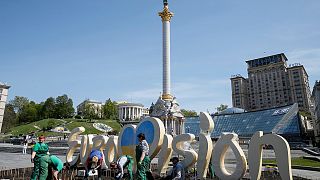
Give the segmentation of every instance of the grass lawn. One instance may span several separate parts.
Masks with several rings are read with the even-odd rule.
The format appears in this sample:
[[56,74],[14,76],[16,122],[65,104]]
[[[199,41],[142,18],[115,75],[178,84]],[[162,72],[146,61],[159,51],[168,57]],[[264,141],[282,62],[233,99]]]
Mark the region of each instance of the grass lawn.
[[[307,159],[303,159],[302,157],[297,157],[299,158],[292,158],[291,160],[291,164],[294,165],[305,166],[316,167],[320,167],[320,162]],[[276,164],[276,160],[274,159],[264,159],[263,162],[264,163]]]
[[35,131],[42,130],[42,129],[47,127],[49,122],[51,122],[53,126],[58,126],[64,123],[63,122],[63,121],[55,119],[46,119],[42,120],[28,124],[24,125],[19,125],[21,126],[14,127],[10,129],[10,133],[13,135],[26,134],[28,134]]
[[36,135],[42,134],[46,136],[59,136],[63,135],[60,133],[45,131],[44,133],[42,130],[43,128],[47,128],[49,122],[54,127],[61,126],[66,123],[65,127],[69,129],[70,131],[77,127],[83,126],[86,130],[85,133],[88,134],[100,134],[104,133],[98,130],[93,127],[93,123],[96,122],[102,123],[107,125],[111,127],[117,132],[119,132],[121,128],[120,124],[115,120],[91,120],[91,121],[84,119],[62,119],[64,120],[56,119],[46,119],[35,122],[11,128],[9,133],[16,136],[16,135],[23,134],[28,134],[32,132],[36,132]]
[[93,123],[94,122],[102,123],[107,125],[111,127],[114,130],[118,132],[119,132],[121,127],[119,123],[115,120],[94,120],[91,122],[87,122],[82,120],[80,121],[75,120],[77,121],[73,121],[66,125],[66,126],[70,131],[77,127],[81,127],[80,126],[84,127],[86,131],[84,132],[87,134],[99,134],[104,133],[98,130],[93,127]]

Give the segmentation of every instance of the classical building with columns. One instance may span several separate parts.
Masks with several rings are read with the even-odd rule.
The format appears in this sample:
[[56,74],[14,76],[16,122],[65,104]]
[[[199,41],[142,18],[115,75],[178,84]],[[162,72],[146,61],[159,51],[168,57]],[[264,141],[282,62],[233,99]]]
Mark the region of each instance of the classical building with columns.
[[138,103],[120,103],[122,104],[118,104],[118,117],[120,121],[134,121],[139,119],[143,116],[145,115],[145,110],[143,105]]
[[5,109],[5,105],[7,100],[8,93],[8,89],[11,87],[7,85],[0,82],[0,132],[1,132],[3,121]]

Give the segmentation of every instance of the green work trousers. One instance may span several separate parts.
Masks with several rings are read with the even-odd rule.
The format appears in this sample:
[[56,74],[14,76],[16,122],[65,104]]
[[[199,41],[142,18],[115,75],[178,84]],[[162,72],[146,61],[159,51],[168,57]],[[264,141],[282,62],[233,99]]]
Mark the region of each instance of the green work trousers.
[[[48,176],[48,173],[49,165],[53,163],[52,162],[49,155],[47,155],[40,158],[40,167],[39,172],[40,176],[39,180],[46,180]],[[52,177],[48,178],[51,179],[51,178]]]
[[133,158],[130,156],[125,156],[127,157],[129,162],[128,163],[126,166],[128,171],[129,177],[130,180],[133,180]]
[[149,156],[145,156],[142,162],[141,163],[140,165],[138,162],[137,167],[137,180],[147,180],[146,176],[146,172],[149,171],[150,165],[150,160]]
[[31,180],[38,180],[39,176],[40,168],[40,158],[42,157],[37,156],[39,157],[35,157],[34,160],[34,166],[31,177]]

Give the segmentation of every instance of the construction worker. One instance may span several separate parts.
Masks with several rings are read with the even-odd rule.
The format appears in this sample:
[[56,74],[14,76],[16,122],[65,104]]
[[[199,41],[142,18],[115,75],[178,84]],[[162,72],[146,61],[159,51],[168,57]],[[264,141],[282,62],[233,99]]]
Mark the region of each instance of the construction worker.
[[147,178],[147,171],[149,171],[150,167],[149,148],[149,146],[146,140],[145,139],[145,134],[141,133],[137,135],[139,142],[139,143],[136,147],[136,153],[137,171],[137,179],[140,180],[146,180]]
[[133,180],[133,172],[132,168],[133,164],[133,158],[131,156],[127,155],[123,155],[115,162],[110,163],[110,167],[113,169],[116,169],[118,171],[116,175],[115,179],[118,180],[122,179],[124,174],[124,170],[126,167],[129,175],[129,179],[132,180]]
[[41,157],[47,155],[49,150],[48,144],[44,143],[45,139],[45,136],[41,135],[40,137],[39,135],[39,142],[36,143],[33,147],[31,157],[31,162],[35,164],[34,165],[33,171],[31,176],[31,180],[37,180],[39,178],[40,160]]
[[63,168],[63,163],[57,156],[51,155],[45,155],[47,156],[42,156],[40,160],[40,180],[44,180],[51,179],[52,176],[48,176],[49,167],[51,171],[52,169],[52,174],[54,178],[54,180],[58,180],[58,174]]
[[103,158],[104,156],[102,152],[99,150],[95,149],[91,151],[86,163],[86,179],[89,175],[89,171],[92,171],[92,173],[95,173],[96,169],[98,173],[98,178],[101,179],[102,173],[102,166],[104,162]]
[[174,157],[172,158],[171,159],[172,164],[173,162],[173,167],[171,172],[168,176],[163,179],[167,180],[184,180],[185,178],[185,173],[184,168],[181,162],[179,162],[179,158],[178,157]]

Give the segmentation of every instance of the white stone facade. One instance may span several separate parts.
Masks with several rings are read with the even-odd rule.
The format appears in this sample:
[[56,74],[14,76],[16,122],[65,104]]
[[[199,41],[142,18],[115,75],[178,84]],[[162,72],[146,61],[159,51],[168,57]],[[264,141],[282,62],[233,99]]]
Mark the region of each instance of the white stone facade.
[[0,82],[0,132],[1,132],[3,121],[4,113],[5,109],[5,105],[7,100],[8,93],[8,89],[11,87],[7,85]]
[[84,101],[77,106],[77,114],[81,116],[82,116],[85,110],[86,105],[92,105],[93,109],[94,107],[95,112],[98,116],[99,117],[101,118],[102,116],[102,106],[105,105],[101,102],[92,100],[86,100]]

